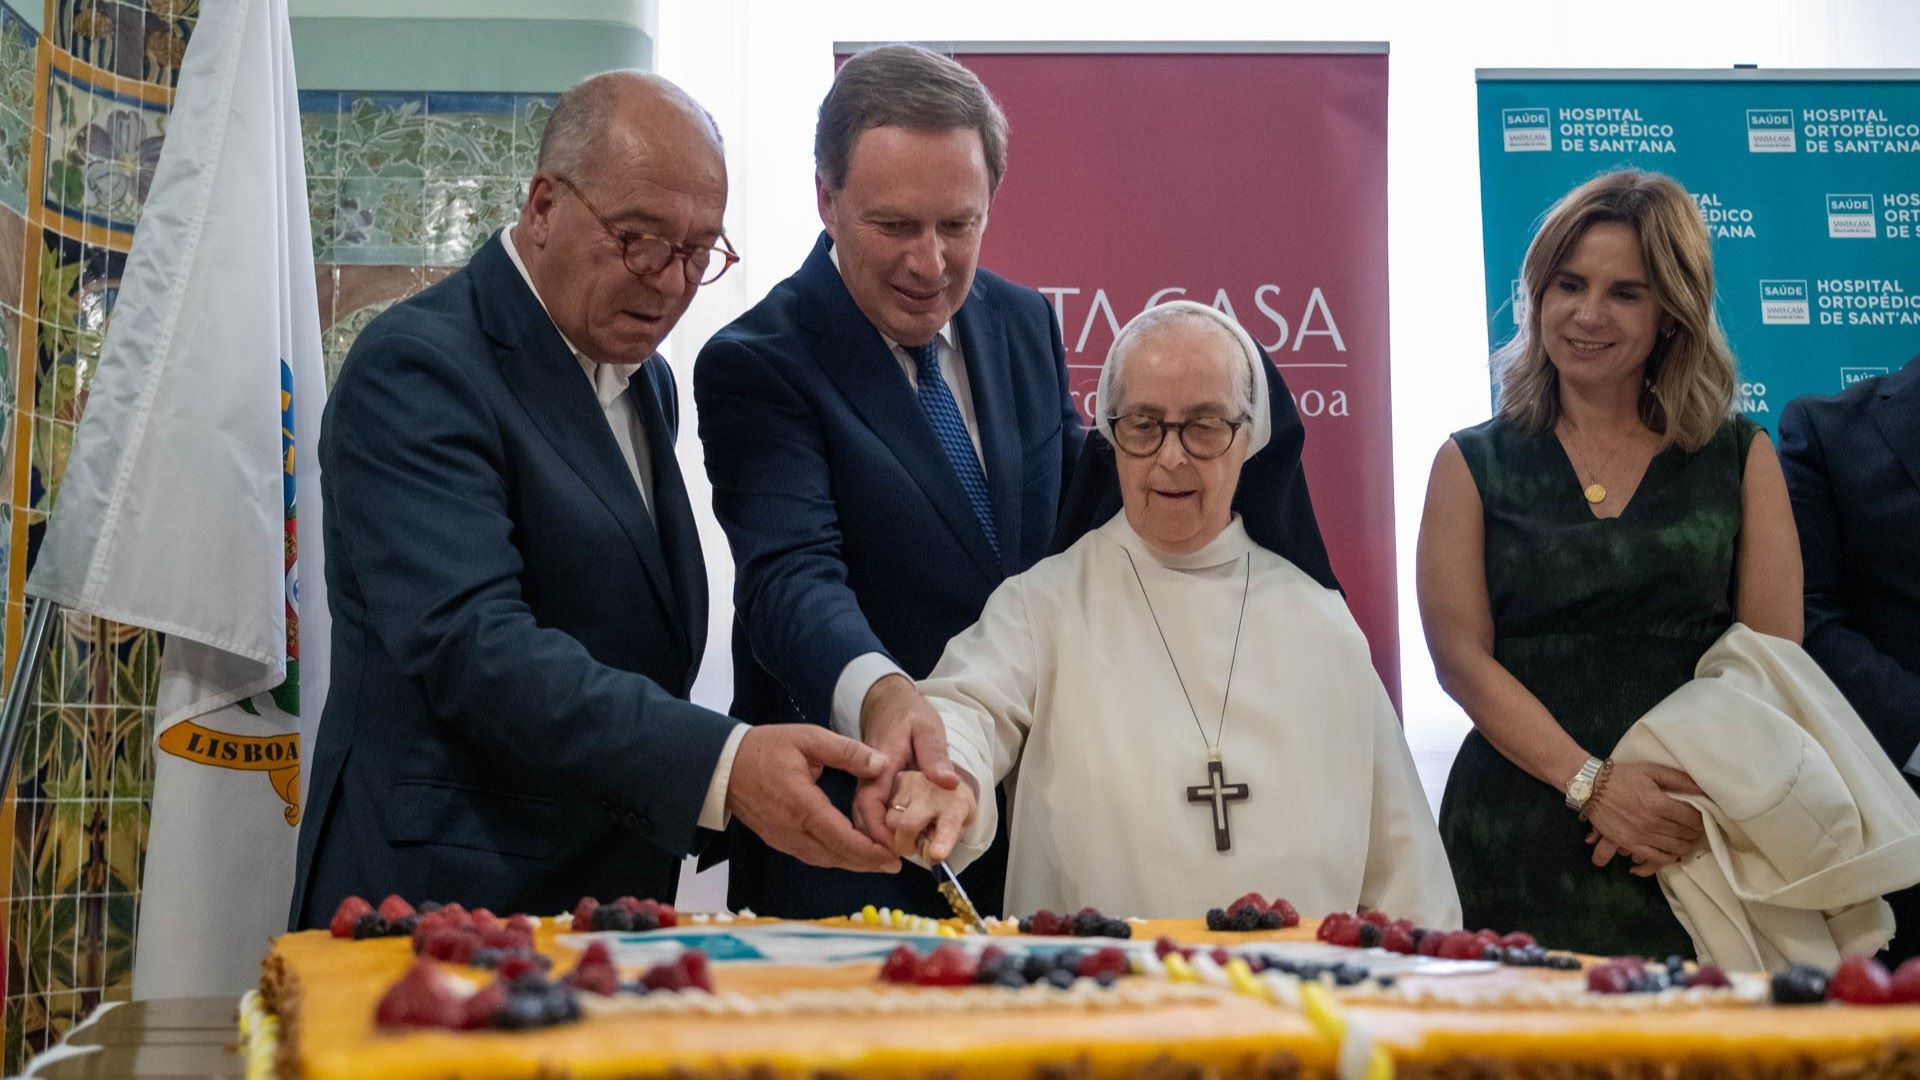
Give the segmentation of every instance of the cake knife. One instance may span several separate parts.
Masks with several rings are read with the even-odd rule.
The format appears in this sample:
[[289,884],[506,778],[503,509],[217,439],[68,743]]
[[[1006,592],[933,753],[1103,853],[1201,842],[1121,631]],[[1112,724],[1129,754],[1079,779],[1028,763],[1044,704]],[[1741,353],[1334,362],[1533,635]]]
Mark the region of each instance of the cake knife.
[[[954,872],[945,861],[927,860],[937,884],[937,890],[945,899],[955,916],[972,929],[984,935],[989,932],[981,916]],[[919,845],[921,857],[926,860],[927,842],[923,836]]]

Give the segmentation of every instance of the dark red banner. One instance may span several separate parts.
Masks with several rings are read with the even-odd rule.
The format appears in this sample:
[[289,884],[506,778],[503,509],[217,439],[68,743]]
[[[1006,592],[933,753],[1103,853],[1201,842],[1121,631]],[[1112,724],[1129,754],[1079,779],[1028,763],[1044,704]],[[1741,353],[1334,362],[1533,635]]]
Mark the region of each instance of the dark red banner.
[[1201,51],[1088,51],[1102,47],[1062,45],[1051,51],[956,50],[956,58],[979,74],[1004,107],[1011,125],[1009,170],[993,206],[981,264],[1049,296],[1061,324],[1076,395],[1089,422],[1098,370],[1119,327],[1149,304],[1182,298],[1212,305],[1235,316],[1281,368],[1307,426],[1305,462],[1316,510],[1335,568],[1388,691],[1399,701],[1398,631],[1389,381],[1387,225],[1387,56],[1384,51]]

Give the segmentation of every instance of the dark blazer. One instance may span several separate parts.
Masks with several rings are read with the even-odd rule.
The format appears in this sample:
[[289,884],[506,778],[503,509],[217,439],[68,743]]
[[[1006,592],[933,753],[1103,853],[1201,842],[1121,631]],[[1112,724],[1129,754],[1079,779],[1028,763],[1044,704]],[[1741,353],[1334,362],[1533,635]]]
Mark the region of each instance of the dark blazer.
[[673,377],[661,357],[651,356],[629,385],[650,444],[655,511],[650,518],[585,375],[495,236],[461,272],[381,315],[356,340],[327,406],[320,438],[328,595],[333,618],[331,686],[313,754],[312,789],[301,830],[292,924],[323,925],[344,895],[401,896],[545,914],[567,909],[582,895],[673,897],[680,857],[696,848],[696,820],[732,721],[686,702],[705,637],[705,575],[693,519],[673,452],[677,423]]
[[[1920,356],[1895,373],[1865,380],[1834,396],[1793,399],[1780,414],[1780,453],[1798,529],[1805,572],[1805,647],[1840,688],[1917,794],[1920,779],[1903,771],[1920,744],[1920,376]],[[1920,954],[1920,886],[1887,895],[1895,917],[1896,935],[1883,957],[1895,963]]]
[[1897,766],[1904,767],[1920,744],[1920,460],[1920,356],[1897,372],[1863,381],[1834,396],[1797,398],[1780,415],[1780,455],[1792,498],[1805,569],[1805,647],[1842,690]]
[[[736,559],[733,714],[756,723],[802,719],[827,724],[835,682],[848,662],[867,652],[883,652],[916,679],[930,672],[949,639],[976,621],[992,589],[1048,554],[1066,478],[1084,438],[1068,389],[1063,348],[1051,308],[1042,296],[980,269],[954,321],[978,423],[1000,554],[996,558],[897,361],[844,286],[823,235],[799,271],[707,343],[695,364],[694,389],[716,512]],[[730,902],[762,913],[805,918],[845,913],[870,902],[937,914],[946,910],[926,871],[910,866],[894,877],[822,870],[778,854],[739,828],[731,830]],[[998,911],[1004,873],[1004,843],[965,874],[970,892],[983,907]],[[821,785],[840,808],[848,809],[854,785],[844,773],[828,772]]]

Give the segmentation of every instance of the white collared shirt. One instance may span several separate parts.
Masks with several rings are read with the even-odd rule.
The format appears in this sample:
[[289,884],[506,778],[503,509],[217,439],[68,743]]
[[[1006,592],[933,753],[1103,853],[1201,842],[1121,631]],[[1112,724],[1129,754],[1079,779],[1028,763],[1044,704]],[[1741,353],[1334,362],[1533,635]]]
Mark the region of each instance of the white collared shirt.
[[[860,739],[860,712],[866,696],[877,681],[890,675],[906,675],[891,658],[880,652],[871,652],[855,658],[845,666],[836,681],[832,697],[830,722],[834,730],[855,739]],[[956,402],[976,455],[983,458],[978,424],[970,390],[970,381],[953,325],[950,320],[936,334],[940,370]],[[917,396],[918,376],[916,363],[902,346],[882,333],[882,337]],[[829,249],[829,256],[836,269],[841,268],[836,246]]]
[[[970,390],[970,381],[953,324],[950,320],[934,336],[938,346],[938,361],[942,376],[953,394],[977,457],[983,457],[978,424]],[[918,394],[918,376],[916,364],[901,344],[892,340],[882,332],[880,336],[900,366],[911,388]],[[838,248],[829,248],[829,258],[839,270]]]
[[[653,514],[653,500],[650,453],[645,429],[632,399],[626,392],[632,377],[645,361],[627,364],[597,363],[584,354],[562,332],[561,337],[589,380],[649,515]],[[546,305],[535,288],[512,239],[513,223],[502,230],[502,243],[516,269],[546,311]]]
[[[580,352],[562,333],[561,337],[582,368],[595,393],[649,515],[654,514],[650,457],[645,430],[627,390],[631,379],[645,361],[629,364],[598,364]],[[730,816],[726,809],[726,795],[737,750],[748,726],[736,723],[718,758],[697,823],[699,827],[715,831],[725,828]],[[515,268],[543,309],[547,310],[512,240],[513,223],[502,229],[501,242]]]

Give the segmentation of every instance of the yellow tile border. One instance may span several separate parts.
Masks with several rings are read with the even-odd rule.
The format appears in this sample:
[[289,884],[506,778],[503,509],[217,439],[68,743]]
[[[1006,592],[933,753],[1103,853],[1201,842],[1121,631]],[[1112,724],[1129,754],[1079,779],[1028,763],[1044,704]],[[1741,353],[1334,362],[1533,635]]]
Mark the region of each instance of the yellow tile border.
[[[30,125],[22,271],[21,324],[16,364],[13,490],[7,495],[14,509],[11,522],[10,551],[16,554],[8,563],[8,596],[14,601],[7,604],[4,668],[0,668],[0,681],[11,680],[24,628],[23,588],[26,575],[26,542],[29,513],[31,436],[35,417],[19,405],[35,401],[37,390],[37,363],[27,361],[37,355],[40,261],[44,245],[41,234],[45,216],[42,211],[47,132],[44,123]],[[35,86],[45,87],[50,76],[52,47],[44,34],[35,43]],[[13,778],[7,777],[9,805],[13,792]],[[44,110],[44,103],[36,107],[36,119]],[[55,0],[48,0],[49,15]]]

